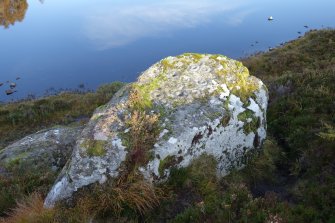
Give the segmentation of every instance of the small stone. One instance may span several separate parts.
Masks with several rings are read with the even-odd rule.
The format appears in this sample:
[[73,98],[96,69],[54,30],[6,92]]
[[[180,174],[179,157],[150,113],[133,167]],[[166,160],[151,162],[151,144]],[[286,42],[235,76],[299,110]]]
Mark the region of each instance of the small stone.
[[159,138],[162,138],[165,134],[169,132],[169,130],[165,129],[160,133]]
[[102,175],[101,179],[99,180],[99,184],[104,184],[107,180],[107,179],[106,175]]

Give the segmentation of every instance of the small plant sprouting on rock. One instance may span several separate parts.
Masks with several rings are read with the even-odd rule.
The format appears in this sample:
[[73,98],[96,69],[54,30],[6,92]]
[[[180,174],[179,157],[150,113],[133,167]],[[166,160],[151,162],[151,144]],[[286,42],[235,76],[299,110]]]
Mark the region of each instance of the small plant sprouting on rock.
[[158,115],[148,115],[144,112],[138,111],[134,111],[131,116],[127,121],[126,119],[126,124],[129,130],[125,137],[128,145],[126,146],[130,149],[129,161],[134,164],[138,164],[142,165],[146,164],[149,159],[150,155],[149,153],[153,146],[159,134],[158,127]]
[[123,142],[129,151],[127,161],[128,165],[134,166],[138,166],[145,165],[149,161],[152,156],[150,153],[150,151],[153,147],[158,137],[160,132],[159,123],[159,114],[148,114],[147,109],[147,105],[142,103],[142,96],[138,90],[133,90],[129,96],[129,101],[128,105],[131,113],[125,122],[126,126],[129,131],[123,134]]
[[255,133],[259,127],[261,123],[259,122],[261,122],[259,117],[256,117],[254,112],[248,109],[243,112],[242,112],[238,115],[238,119],[244,123],[244,124],[243,128],[245,133],[248,134],[252,132],[254,132]]
[[167,169],[174,165],[179,163],[181,162],[183,158],[182,157],[178,157],[178,158],[175,156],[167,156],[166,158],[160,161],[158,170],[161,177],[162,175],[163,177],[165,169]]

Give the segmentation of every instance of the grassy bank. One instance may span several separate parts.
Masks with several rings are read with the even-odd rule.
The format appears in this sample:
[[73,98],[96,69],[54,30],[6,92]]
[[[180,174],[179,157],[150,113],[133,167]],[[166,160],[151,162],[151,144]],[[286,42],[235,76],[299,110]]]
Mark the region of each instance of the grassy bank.
[[[94,196],[84,196],[77,199],[76,204],[64,211],[64,206],[46,211],[41,204],[43,200],[40,196],[34,195],[23,201],[5,222],[86,222],[93,216],[99,222],[254,222],[303,223],[307,222],[324,223],[335,222],[335,117],[335,30],[320,30],[310,32],[300,39],[292,41],[279,48],[243,59],[243,63],[249,68],[251,74],[261,78],[268,86],[270,94],[270,102],[268,110],[268,137],[260,154],[256,155],[242,171],[235,171],[219,181],[215,176],[215,161],[212,157],[204,155],[187,168],[173,170],[167,183],[153,188],[141,181],[135,181],[138,176],[134,174],[119,181],[120,186],[107,190],[95,185],[91,191]],[[77,103],[85,103],[82,96]],[[126,196],[132,192],[135,196]]]
[[64,92],[54,96],[45,97],[35,100],[29,100],[5,104],[0,106],[0,150],[13,141],[27,135],[42,129],[61,124],[69,124],[74,122],[83,120],[85,122],[92,114],[96,108],[107,103],[115,92],[122,87],[124,83],[116,82],[115,83],[107,84],[98,88],[96,92],[88,92],[84,93],[72,92]]

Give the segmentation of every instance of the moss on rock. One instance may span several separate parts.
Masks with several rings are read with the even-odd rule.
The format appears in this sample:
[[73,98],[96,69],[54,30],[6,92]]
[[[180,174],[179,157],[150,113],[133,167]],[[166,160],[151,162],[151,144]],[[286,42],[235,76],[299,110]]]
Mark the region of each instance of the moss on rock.
[[159,164],[159,168],[158,170],[160,175],[163,176],[164,174],[164,170],[169,168],[175,163],[176,157],[177,156],[167,156],[165,159],[161,160]]
[[80,146],[83,148],[85,148],[87,153],[90,157],[95,156],[102,156],[106,154],[106,150],[105,147],[107,143],[106,141],[100,140],[93,140],[87,139],[83,141]]
[[257,130],[260,126],[261,122],[259,117],[256,117],[254,112],[248,109],[247,109],[243,112],[242,112],[238,115],[238,119],[243,122],[244,122],[244,124],[243,128],[246,134],[248,134],[252,132],[256,133]]

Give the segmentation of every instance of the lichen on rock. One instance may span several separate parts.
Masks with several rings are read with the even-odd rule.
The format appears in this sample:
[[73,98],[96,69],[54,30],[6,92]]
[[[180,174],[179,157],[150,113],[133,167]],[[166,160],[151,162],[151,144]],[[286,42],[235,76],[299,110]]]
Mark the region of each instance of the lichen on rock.
[[71,156],[72,150],[78,135],[79,135],[83,128],[82,126],[67,127],[61,126],[56,126],[54,128],[43,130],[25,137],[17,141],[0,151],[0,168],[2,167],[6,172],[10,174],[15,172],[24,170],[27,175],[31,174],[37,171],[44,172],[45,174],[49,172],[59,172],[64,166],[67,161]]
[[[217,163],[217,176],[227,175],[231,169],[243,167],[251,150],[260,148],[266,136],[266,114],[268,95],[265,85],[258,79],[249,75],[248,69],[239,62],[220,55],[198,54],[183,54],[175,57],[168,57],[153,65],[140,76],[137,82],[128,85],[119,91],[107,105],[97,109],[89,123],[80,136],[71,159],[47,197],[45,203],[47,207],[53,206],[57,201],[70,197],[77,189],[96,182],[104,183],[107,178],[114,179],[119,176],[122,167],[125,162],[136,162],[135,166],[147,181],[154,182],[162,182],[168,178],[171,168],[187,167],[194,160],[204,153],[213,156]],[[142,136],[147,140],[132,142]],[[138,126],[139,122],[146,127]]]

